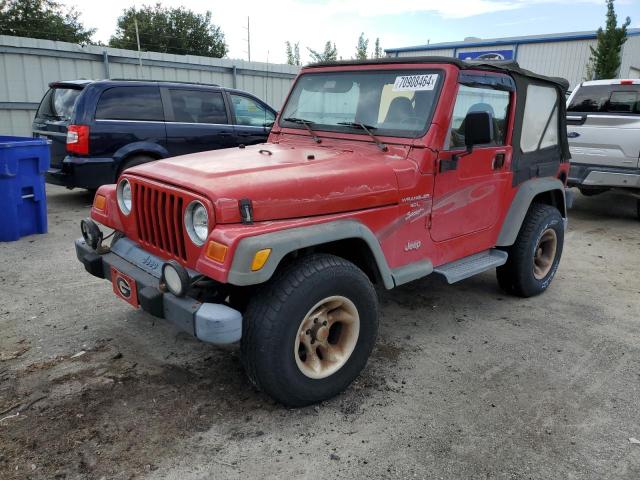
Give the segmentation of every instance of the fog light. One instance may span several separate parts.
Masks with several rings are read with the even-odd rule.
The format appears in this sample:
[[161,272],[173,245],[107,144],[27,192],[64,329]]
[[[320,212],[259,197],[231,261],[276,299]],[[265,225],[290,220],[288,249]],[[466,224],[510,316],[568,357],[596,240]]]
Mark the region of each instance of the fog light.
[[86,218],[81,221],[81,232],[84,239],[87,244],[95,251],[101,244],[103,238],[103,234],[96,223],[89,218]]
[[189,275],[185,268],[175,261],[174,260],[170,260],[163,265],[162,270],[161,282],[173,295],[180,297],[185,295],[189,289],[190,283]]

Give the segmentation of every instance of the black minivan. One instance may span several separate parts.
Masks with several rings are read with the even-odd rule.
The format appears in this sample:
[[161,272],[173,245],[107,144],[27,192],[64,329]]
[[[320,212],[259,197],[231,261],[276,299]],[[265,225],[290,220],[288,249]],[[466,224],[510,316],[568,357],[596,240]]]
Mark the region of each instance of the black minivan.
[[51,139],[51,167],[46,176],[47,182],[72,188],[77,187],[93,190],[104,184],[114,183],[122,170],[132,166],[163,158],[210,150],[261,143],[266,140],[276,115],[275,110],[256,97],[246,92],[209,85],[173,82],[115,80],[79,80],[53,82],[41,102],[33,123],[33,136]]

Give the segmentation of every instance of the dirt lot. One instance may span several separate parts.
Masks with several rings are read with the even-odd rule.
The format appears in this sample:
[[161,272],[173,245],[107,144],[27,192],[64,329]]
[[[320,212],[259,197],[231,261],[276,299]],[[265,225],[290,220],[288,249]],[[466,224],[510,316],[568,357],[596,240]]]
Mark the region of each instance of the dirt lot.
[[500,293],[491,272],[450,287],[431,277],[380,295],[382,319],[378,346],[363,375],[345,394],[318,406],[288,411],[252,389],[243,376],[236,348],[218,349],[192,339],[159,320],[135,311],[112,294],[110,285],[86,274],[74,255],[73,239],[79,235],[78,221],[88,213],[90,199],[84,192],[49,188],[50,233],[0,245],[0,478],[190,479],[231,478],[503,478],[507,479],[640,478],[640,445],[629,441],[640,436],[640,223],[634,219],[634,201],[614,194],[576,199],[559,274],[547,294],[526,301]]

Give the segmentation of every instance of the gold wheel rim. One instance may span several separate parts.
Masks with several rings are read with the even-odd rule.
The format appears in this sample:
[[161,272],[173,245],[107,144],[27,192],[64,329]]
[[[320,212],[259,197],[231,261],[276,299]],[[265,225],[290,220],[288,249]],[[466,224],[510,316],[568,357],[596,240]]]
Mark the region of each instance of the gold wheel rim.
[[555,230],[549,228],[543,232],[543,233],[534,252],[533,271],[534,277],[538,280],[544,279],[550,272],[554,262],[556,254],[558,240]]
[[354,350],[359,336],[360,322],[358,311],[352,301],[342,296],[331,296],[322,300],[312,307],[302,321],[297,331],[294,349],[294,354],[297,366],[304,375],[313,379],[320,379],[328,377],[338,371],[347,362]]

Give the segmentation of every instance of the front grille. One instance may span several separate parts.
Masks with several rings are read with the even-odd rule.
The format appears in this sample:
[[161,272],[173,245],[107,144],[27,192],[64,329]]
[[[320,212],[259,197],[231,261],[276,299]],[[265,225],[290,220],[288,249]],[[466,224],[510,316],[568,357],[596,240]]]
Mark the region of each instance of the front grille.
[[177,194],[163,191],[148,185],[132,182],[133,191],[132,192],[135,203],[135,210],[137,228],[140,242],[161,251],[165,255],[186,261],[186,253],[182,215],[185,200]]

